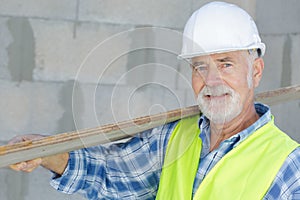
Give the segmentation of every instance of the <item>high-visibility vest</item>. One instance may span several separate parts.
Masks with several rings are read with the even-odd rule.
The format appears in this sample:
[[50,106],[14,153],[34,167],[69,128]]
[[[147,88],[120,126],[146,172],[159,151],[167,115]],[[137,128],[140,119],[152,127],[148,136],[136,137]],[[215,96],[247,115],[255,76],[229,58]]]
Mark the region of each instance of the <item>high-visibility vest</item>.
[[157,195],[155,199],[162,200],[189,200],[193,199],[198,200],[234,200],[238,199],[245,200],[249,200],[262,199],[271,185],[276,175],[287,157],[299,144],[293,140],[275,126],[273,116],[271,121],[256,131],[228,153],[218,162],[206,176],[195,193],[194,197],[192,197],[193,184],[197,171],[201,152],[202,142],[199,136],[198,120],[199,116],[181,119],[175,127],[168,143]]

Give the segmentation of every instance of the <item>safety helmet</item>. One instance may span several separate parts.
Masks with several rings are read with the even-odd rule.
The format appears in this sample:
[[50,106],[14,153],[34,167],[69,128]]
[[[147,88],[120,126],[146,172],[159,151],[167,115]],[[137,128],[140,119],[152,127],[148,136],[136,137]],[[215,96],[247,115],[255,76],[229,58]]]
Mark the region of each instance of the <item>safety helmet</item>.
[[251,16],[246,11],[235,5],[223,2],[210,2],[193,13],[186,24],[184,29],[183,36],[182,53],[177,57],[184,59],[192,58],[192,57],[239,50],[257,49],[261,56],[263,56],[265,52],[265,44],[262,43],[255,23]]

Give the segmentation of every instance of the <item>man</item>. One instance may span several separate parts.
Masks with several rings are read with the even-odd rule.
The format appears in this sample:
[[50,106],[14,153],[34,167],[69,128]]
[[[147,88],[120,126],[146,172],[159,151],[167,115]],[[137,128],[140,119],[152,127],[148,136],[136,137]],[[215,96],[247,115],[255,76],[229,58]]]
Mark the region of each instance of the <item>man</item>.
[[[179,57],[188,60],[191,64],[193,89],[203,115],[199,117],[192,117],[164,125],[142,133],[125,143],[113,145],[107,148],[100,146],[71,152],[12,165],[13,169],[29,172],[40,165],[54,172],[54,176],[50,184],[58,190],[69,194],[77,192],[84,193],[87,199],[160,199],[164,200],[209,199],[300,199],[300,152],[299,145],[276,127],[273,122],[273,118],[268,107],[259,103],[254,103],[254,90],[259,84],[264,68],[263,56],[265,51],[265,46],[261,41],[255,23],[245,11],[234,5],[221,2],[212,2],[202,7],[193,14],[185,26],[182,53]],[[22,140],[34,139],[42,136],[30,135],[21,137]],[[11,142],[17,142],[18,138]]]

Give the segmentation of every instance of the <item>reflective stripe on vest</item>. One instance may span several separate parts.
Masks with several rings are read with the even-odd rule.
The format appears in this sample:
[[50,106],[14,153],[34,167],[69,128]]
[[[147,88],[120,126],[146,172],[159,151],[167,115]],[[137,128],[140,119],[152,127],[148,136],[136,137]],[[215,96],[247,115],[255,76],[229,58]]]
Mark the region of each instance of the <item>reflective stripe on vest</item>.
[[[245,200],[262,199],[268,190],[280,168],[287,157],[299,144],[294,141],[276,127],[273,120],[271,121],[253,133],[248,138],[227,154],[219,161],[207,175],[199,187],[193,199],[214,200],[231,200],[240,199]],[[177,125],[174,130],[169,141],[166,153],[164,166],[162,172],[157,197],[156,199],[165,200],[188,200],[192,199],[192,195],[193,185],[199,162],[201,149],[201,141],[199,137],[199,130],[197,124],[198,117],[194,117],[181,120]],[[176,145],[181,145],[180,149],[176,151]],[[182,142],[186,140],[187,138],[187,142]]]

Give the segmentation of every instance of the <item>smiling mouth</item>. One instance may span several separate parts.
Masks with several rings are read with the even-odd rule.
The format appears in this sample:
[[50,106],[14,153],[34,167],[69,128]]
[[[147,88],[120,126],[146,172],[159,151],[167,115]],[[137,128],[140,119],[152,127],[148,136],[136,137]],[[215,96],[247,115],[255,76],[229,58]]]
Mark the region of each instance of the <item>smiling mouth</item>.
[[216,95],[204,95],[204,98],[209,99],[217,99],[226,98],[224,97],[231,95],[228,93],[224,93],[226,94]]

